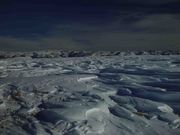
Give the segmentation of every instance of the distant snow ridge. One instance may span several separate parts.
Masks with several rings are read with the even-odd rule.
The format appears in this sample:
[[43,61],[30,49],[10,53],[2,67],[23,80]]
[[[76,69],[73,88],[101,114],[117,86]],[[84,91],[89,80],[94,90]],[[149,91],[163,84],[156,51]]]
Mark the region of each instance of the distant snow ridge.
[[12,57],[0,59],[0,135],[180,135],[180,55],[174,55],[161,55],[151,55],[140,52],[124,54],[117,52],[104,53],[100,52],[92,55],[91,53],[85,52],[72,51],[67,53],[62,51],[61,54],[64,58],[60,57],[60,52],[48,52],[48,56],[45,52],[34,53],[24,54],[20,53],[16,54],[11,54]]
[[12,58],[21,57],[30,57],[34,59],[37,58],[59,58],[64,57],[62,58],[73,57],[80,57],[97,56],[119,56],[136,55],[180,55],[180,51],[167,50],[163,51],[150,50],[148,51],[99,51],[95,52],[87,51],[73,51],[55,50],[46,50],[48,51],[43,51],[25,52],[12,52],[0,51],[0,59]]

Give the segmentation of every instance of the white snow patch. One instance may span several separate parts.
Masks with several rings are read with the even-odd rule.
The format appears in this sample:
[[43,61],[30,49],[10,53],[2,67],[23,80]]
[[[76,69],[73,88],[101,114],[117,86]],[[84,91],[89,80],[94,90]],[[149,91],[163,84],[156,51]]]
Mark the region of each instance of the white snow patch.
[[36,113],[40,110],[36,107],[33,108],[27,111],[27,113],[31,115]]
[[76,81],[81,82],[88,81],[93,79],[97,79],[99,77],[95,76],[89,76],[91,77],[86,77],[80,78]]
[[157,107],[160,111],[170,113],[174,112],[173,111],[173,109],[167,105],[165,105]]

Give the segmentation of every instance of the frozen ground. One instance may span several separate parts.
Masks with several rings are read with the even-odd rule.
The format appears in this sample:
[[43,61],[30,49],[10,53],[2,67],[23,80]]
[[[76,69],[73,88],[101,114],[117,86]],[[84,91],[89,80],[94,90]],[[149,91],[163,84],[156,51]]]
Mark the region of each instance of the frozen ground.
[[32,59],[26,57],[22,58],[0,59],[0,134],[5,135],[180,135],[180,56],[141,55],[141,56],[130,55],[128,56],[95,57],[69,58],[48,58]]

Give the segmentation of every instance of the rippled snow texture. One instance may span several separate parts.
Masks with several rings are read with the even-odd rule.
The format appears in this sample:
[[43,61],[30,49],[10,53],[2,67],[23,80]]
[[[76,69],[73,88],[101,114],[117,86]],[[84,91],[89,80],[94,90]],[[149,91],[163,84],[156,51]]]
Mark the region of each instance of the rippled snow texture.
[[0,60],[0,134],[5,135],[180,135],[180,56],[159,56],[161,55],[152,56],[148,55],[140,56],[131,55],[129,56],[96,57],[70,58],[49,58],[32,59],[27,57],[23,58],[16,58]]

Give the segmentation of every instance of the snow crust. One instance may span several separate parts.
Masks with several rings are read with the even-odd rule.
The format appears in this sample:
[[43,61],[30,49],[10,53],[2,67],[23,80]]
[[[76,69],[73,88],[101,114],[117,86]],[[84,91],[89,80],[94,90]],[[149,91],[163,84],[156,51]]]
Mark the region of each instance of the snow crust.
[[33,59],[29,57],[0,59],[0,134],[5,135],[179,135],[180,133],[180,55],[170,55],[166,56],[158,55],[149,55],[145,55],[95,56],[72,58],[39,58]]

